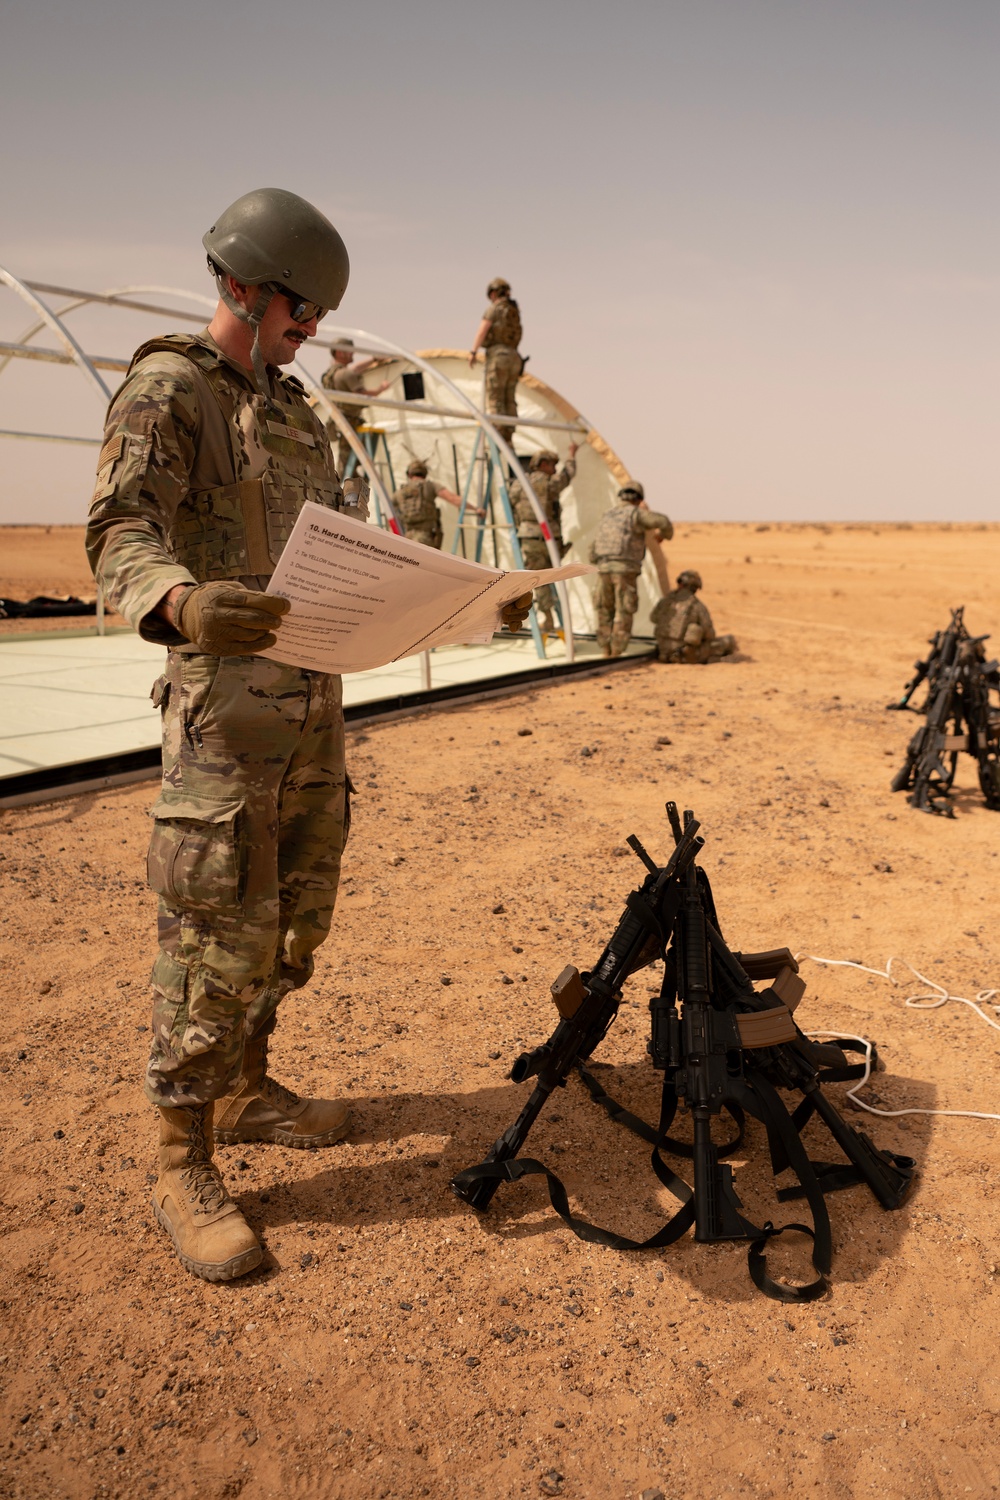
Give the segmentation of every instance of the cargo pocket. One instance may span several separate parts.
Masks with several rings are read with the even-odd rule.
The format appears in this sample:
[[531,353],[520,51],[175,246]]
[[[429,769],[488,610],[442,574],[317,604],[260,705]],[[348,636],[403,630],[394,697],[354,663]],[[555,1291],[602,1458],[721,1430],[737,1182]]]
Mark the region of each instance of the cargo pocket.
[[147,862],[148,881],[151,889],[173,906],[201,912],[232,915],[241,912],[244,877],[243,800],[205,801],[179,789],[164,788],[150,811],[154,821]]
[[351,797],[357,792],[350,776],[345,773],[345,786],[344,803],[342,848],[346,845],[350,831],[352,810]]

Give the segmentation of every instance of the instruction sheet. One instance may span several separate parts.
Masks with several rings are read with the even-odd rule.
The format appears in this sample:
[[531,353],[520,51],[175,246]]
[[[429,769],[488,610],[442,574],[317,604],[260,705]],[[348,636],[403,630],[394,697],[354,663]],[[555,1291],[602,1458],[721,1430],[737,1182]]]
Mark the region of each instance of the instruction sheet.
[[300,512],[267,591],[289,599],[291,608],[281,621],[275,646],[260,654],[288,665],[332,673],[361,672],[444,644],[489,642],[498,627],[504,605],[541,585],[580,576],[595,571],[587,565],[576,564],[540,571],[502,570],[452,556],[308,501]]

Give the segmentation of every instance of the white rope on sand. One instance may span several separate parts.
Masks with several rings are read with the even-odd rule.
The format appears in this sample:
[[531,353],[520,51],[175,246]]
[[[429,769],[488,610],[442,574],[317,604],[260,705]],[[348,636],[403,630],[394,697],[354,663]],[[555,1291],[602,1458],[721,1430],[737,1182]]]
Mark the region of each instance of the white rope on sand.
[[[831,959],[805,953],[796,955],[797,959],[806,959],[827,966],[847,967],[883,978],[896,987],[901,982],[892,975],[893,964],[901,964],[919,981],[929,988],[906,997],[905,1007],[920,1010],[935,1010],[952,1001],[968,1006],[991,1028],[1000,1031],[1000,1022],[986,1014],[982,1006],[993,1001],[1000,991],[994,988],[978,991],[974,1000],[952,994],[945,988],[922,974],[906,961],[890,957],[884,969],[877,969],[852,961]],[[864,1075],[846,1094],[859,1108],[873,1114],[886,1117],[909,1115],[946,1116],[1000,1121],[1000,1114],[965,1110],[937,1110],[910,1108],[895,1110],[880,1109],[860,1099],[857,1093],[868,1083],[871,1073],[872,1044],[869,1039],[851,1032],[825,1032],[809,1033],[817,1039],[843,1037],[858,1041],[864,1048]],[[993,1004],[993,1010],[1000,1012],[1000,1006]]]

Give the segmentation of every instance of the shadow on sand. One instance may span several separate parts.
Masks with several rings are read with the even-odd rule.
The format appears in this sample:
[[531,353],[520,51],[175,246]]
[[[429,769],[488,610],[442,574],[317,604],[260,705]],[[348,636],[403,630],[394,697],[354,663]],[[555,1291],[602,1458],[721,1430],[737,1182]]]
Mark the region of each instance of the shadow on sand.
[[[529,1088],[504,1083],[463,1093],[383,1093],[354,1099],[356,1127],[344,1147],[315,1158],[319,1170],[311,1177],[241,1194],[241,1204],[262,1231],[293,1223],[330,1230],[419,1221],[462,1230],[472,1223],[500,1241],[526,1239],[562,1228],[540,1178],[501,1187],[487,1214],[480,1215],[453,1197],[449,1185],[453,1173],[478,1161],[519,1112]],[[653,1234],[679,1205],[651,1174],[648,1145],[610,1120],[591,1100],[575,1077],[551,1098],[531,1133],[523,1154],[540,1157],[565,1181],[575,1213],[637,1240]],[[932,1120],[922,1115],[888,1120],[860,1113],[845,1097],[845,1085],[826,1085],[825,1092],[850,1124],[868,1134],[878,1147],[917,1158],[918,1177],[910,1198],[897,1211],[884,1211],[864,1184],[827,1196],[834,1238],[833,1280],[863,1280],[897,1248],[909,1225],[908,1203],[919,1189],[919,1168],[926,1155]],[[744,1143],[732,1158],[736,1190],[752,1223],[810,1222],[805,1201],[777,1202],[764,1128],[750,1119]],[[738,1244],[696,1245],[690,1232],[678,1244],[652,1253],[705,1292],[724,1284],[729,1297],[742,1280],[743,1253]],[[661,1078],[646,1062],[613,1067],[595,1064],[605,1090],[649,1122],[658,1119]],[[868,1091],[886,1108],[935,1108],[936,1088],[925,1081],[878,1073]],[[806,1238],[796,1235],[775,1243],[769,1258],[775,1275],[811,1280]],[[813,1120],[802,1134],[809,1156],[816,1160],[841,1162],[841,1153],[825,1127]],[[676,1173],[691,1182],[691,1163],[679,1155],[664,1155]],[[678,1139],[689,1139],[687,1117],[680,1115],[672,1132]],[[719,1141],[731,1133],[732,1121],[721,1119]],[[418,1155],[421,1136],[435,1148]],[[779,1185],[793,1185],[786,1172]],[[758,1295],[747,1282],[747,1296]]]

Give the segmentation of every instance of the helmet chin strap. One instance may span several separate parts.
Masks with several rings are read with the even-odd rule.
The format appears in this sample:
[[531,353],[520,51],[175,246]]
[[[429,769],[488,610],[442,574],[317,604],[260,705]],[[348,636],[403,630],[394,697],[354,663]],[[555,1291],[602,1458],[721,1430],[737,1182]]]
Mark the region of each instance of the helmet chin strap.
[[269,404],[273,401],[271,387],[259,341],[260,324],[274,295],[275,289],[265,284],[258,289],[259,293],[252,311],[248,312],[236,299],[229,290],[224,273],[217,273],[216,280],[221,298],[230,311],[241,321],[247,324],[253,335],[251,351],[251,361],[255,380],[260,393]]

